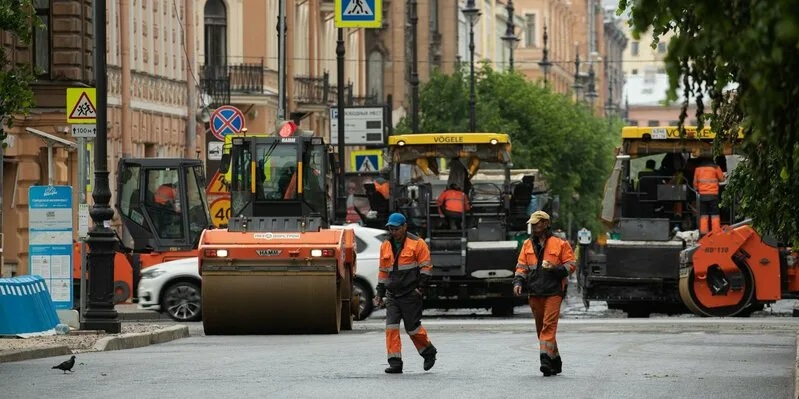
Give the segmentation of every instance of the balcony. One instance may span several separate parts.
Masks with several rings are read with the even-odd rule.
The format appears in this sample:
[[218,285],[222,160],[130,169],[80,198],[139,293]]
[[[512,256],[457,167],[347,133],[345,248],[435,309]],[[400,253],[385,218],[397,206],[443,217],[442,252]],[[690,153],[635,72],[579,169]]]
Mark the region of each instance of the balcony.
[[200,73],[200,85],[201,91],[211,97],[211,107],[215,108],[221,105],[230,104],[232,95],[239,96],[266,96],[268,92],[265,88],[270,76],[277,73],[265,67],[262,57],[254,60],[235,63],[229,60],[225,63],[205,65],[201,66]]
[[330,77],[327,71],[321,77],[317,76],[304,76],[302,75],[294,77],[294,90],[293,97],[298,106],[315,106],[327,106],[336,102],[337,91],[337,87],[330,84]]

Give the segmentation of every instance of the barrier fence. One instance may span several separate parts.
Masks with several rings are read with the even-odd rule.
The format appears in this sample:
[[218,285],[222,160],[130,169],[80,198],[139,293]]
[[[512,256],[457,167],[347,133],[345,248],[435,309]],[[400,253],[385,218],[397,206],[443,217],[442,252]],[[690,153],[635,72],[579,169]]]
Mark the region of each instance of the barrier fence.
[[11,278],[0,278],[0,336],[9,336],[42,332],[54,329],[59,322],[56,310],[44,279],[37,275],[28,275]]

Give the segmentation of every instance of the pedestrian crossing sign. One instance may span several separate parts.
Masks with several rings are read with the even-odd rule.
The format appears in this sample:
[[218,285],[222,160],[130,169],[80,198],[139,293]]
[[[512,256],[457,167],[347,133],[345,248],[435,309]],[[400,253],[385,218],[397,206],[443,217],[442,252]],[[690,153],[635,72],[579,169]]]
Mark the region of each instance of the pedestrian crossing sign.
[[351,155],[351,167],[354,172],[379,172],[382,165],[382,150],[361,150],[359,151],[354,151]]
[[335,24],[337,28],[378,28],[382,27],[382,0],[335,0]]

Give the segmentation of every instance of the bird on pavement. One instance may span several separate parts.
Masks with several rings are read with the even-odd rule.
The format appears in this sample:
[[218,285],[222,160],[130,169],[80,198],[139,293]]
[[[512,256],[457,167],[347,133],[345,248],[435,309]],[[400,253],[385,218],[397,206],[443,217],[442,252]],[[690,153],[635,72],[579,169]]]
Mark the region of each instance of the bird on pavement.
[[72,369],[74,366],[76,356],[72,355],[69,360],[63,362],[56,366],[53,366],[52,369],[59,369],[63,371],[65,375],[67,371],[73,372]]

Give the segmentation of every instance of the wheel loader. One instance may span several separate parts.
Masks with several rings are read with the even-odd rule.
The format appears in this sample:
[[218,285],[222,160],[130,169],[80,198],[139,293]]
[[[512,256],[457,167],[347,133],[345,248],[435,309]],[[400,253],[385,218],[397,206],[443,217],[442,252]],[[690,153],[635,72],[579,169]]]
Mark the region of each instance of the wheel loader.
[[352,329],[353,318],[359,307],[352,288],[356,267],[355,237],[352,229],[331,229],[333,212],[331,189],[334,183],[335,161],[323,139],[293,129],[280,129],[280,136],[259,136],[237,135],[231,139],[230,151],[223,155],[222,165],[229,165],[231,212],[226,228],[207,229],[200,235],[198,268],[203,280],[203,327],[207,335],[336,333]]

